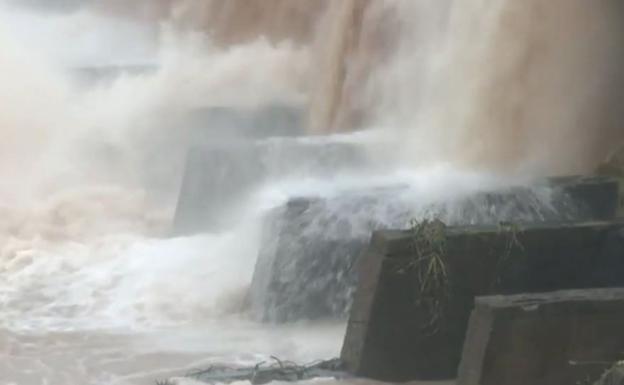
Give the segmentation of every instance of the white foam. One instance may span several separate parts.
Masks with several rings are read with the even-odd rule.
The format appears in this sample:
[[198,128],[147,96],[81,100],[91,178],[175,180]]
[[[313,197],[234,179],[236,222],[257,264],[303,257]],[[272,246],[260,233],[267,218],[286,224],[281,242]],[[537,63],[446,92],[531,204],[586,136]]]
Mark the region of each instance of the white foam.
[[250,281],[256,249],[254,229],[243,228],[222,234],[172,239],[147,239],[136,236],[114,235],[91,239],[87,242],[72,241],[56,243],[43,240],[36,241],[14,252],[13,258],[3,258],[0,267],[5,278],[0,284],[0,325],[11,330],[62,330],[118,328],[127,329],[193,323],[215,318],[242,307],[243,293]]

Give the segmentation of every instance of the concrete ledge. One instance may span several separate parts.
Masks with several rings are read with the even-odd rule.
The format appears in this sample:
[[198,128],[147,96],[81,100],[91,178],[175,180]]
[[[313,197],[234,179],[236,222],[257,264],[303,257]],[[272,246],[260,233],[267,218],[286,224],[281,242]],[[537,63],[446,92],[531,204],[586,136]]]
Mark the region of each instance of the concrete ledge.
[[272,139],[248,141],[233,141],[205,146],[196,146],[189,150],[174,220],[173,233],[179,235],[221,230],[236,222],[240,217],[238,211],[240,204],[255,190],[267,181],[304,175],[309,177],[324,178],[361,167],[366,164],[365,153],[357,145],[330,138],[315,141],[298,138],[272,138]]
[[547,184],[551,186],[555,189],[564,193],[579,205],[580,211],[584,212],[586,217],[595,220],[611,220],[616,218],[622,211],[622,189],[621,182],[619,178],[604,176],[566,176],[564,177],[556,177],[548,179]]
[[483,297],[477,299],[475,309],[472,313],[459,371],[458,385],[563,385],[576,384],[589,379],[592,384],[612,363],[621,359],[624,348],[624,289],[595,289],[591,290],[573,290],[539,294]]
[[[261,246],[252,283],[252,305],[254,317],[264,321],[283,322],[322,318],[347,318],[358,278],[357,270],[352,267],[366,248],[373,231],[388,228],[409,228],[410,219],[422,217],[425,212],[440,218],[450,225],[465,224],[496,224],[500,221],[514,221],[519,224],[549,221],[610,219],[614,217],[618,190],[617,184],[610,178],[565,177],[548,180],[535,187],[512,187],[489,192],[484,191],[450,201],[422,203],[413,198],[419,194],[408,186],[399,185],[343,191],[332,197],[301,197],[271,211],[265,218]],[[198,211],[191,211],[192,215],[198,216]],[[213,202],[224,201],[215,198]]]
[[[622,223],[598,222],[581,223],[549,223],[528,225],[513,231],[507,231],[495,226],[450,227],[446,229],[446,256],[450,285],[450,296],[444,317],[435,333],[425,333],[420,327],[429,316],[423,308],[418,306],[415,273],[401,273],[399,267],[414,256],[412,234],[405,231],[382,231],[374,234],[371,244],[361,259],[358,283],[341,357],[351,371],[357,375],[388,381],[425,380],[455,378],[470,314],[477,296],[551,291],[563,289],[624,286],[624,227]],[[512,234],[522,247],[515,247],[501,264],[501,257],[509,247]]]

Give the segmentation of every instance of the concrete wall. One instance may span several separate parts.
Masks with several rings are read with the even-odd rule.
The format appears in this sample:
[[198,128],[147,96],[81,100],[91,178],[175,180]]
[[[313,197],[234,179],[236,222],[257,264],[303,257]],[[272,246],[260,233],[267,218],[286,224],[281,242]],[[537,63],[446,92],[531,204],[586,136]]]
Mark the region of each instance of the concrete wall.
[[[561,289],[624,286],[624,223],[591,222],[573,224],[534,224],[512,231],[493,226],[447,228],[445,257],[450,285],[450,296],[444,312],[444,318],[437,323],[438,329],[432,333],[421,328],[430,316],[425,308],[417,305],[418,293],[416,272],[401,268],[414,259],[413,236],[410,232],[386,231],[375,233],[360,267],[359,281],[341,356],[351,371],[358,375],[390,381],[455,378],[470,314],[476,296],[550,291]],[[517,238],[517,244],[510,246],[512,236]]]
[[592,290],[576,290],[524,295],[483,297],[477,299],[475,308],[472,314],[459,370],[458,385],[565,385],[585,383],[592,383],[615,362],[621,360],[624,349],[624,289],[596,289]]

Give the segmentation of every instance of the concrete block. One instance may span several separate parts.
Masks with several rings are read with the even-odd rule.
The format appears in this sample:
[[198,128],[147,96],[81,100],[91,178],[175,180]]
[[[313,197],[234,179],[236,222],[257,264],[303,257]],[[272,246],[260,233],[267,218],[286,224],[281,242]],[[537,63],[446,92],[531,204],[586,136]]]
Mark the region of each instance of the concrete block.
[[[615,218],[620,215],[623,195],[621,182],[619,178],[606,176],[568,176],[562,177],[551,178],[546,182],[552,187],[556,193],[562,193],[568,197],[573,201],[586,220],[610,220]],[[566,204],[565,201],[560,201],[560,204]]]
[[547,293],[483,297],[477,298],[471,317],[459,371],[458,385],[566,385],[584,383],[592,384],[614,362],[621,359],[624,348],[624,289],[595,289],[562,291]]
[[[482,192],[452,201],[427,203],[419,200],[418,193],[407,186],[390,186],[343,192],[327,198],[297,198],[270,213],[264,222],[264,234],[251,289],[252,305],[254,316],[262,321],[279,322],[321,318],[347,318],[358,280],[357,264],[363,260],[359,257],[365,249],[373,231],[391,228],[408,228],[411,218],[437,217],[452,225],[481,224],[497,225],[499,221],[522,223],[592,219],[614,215],[605,209],[613,206],[616,195],[611,179],[570,177],[547,181],[534,187],[513,187],[491,192]],[[594,200],[601,204],[591,204]]]
[[308,141],[295,138],[275,138],[266,140],[226,142],[214,145],[194,147],[189,151],[173,224],[173,232],[178,235],[223,229],[240,218],[236,213],[242,202],[264,183],[274,180],[302,177],[323,178],[366,166],[365,154],[360,148],[352,144],[332,141]]
[[368,252],[364,253],[363,265],[369,270],[361,273],[341,356],[351,371],[358,375],[388,381],[426,380],[455,378],[470,314],[476,296],[554,291],[564,289],[624,286],[624,232],[622,223],[600,222],[582,223],[552,223],[526,224],[514,230],[493,226],[448,227],[445,232],[446,242],[444,257],[449,279],[449,294],[442,319],[436,323],[437,328],[433,331],[423,327],[431,317],[429,309],[419,304],[416,272],[402,267],[414,260],[413,235],[405,231],[383,231],[375,233]]

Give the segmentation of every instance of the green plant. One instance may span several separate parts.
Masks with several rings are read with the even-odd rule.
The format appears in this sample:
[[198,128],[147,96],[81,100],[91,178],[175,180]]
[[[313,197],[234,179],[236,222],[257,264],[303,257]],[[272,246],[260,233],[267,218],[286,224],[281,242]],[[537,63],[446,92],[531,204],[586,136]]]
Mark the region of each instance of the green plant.
[[399,272],[403,273],[412,272],[415,278],[415,304],[424,310],[426,315],[422,328],[432,333],[437,332],[446,312],[446,308],[450,297],[450,281],[448,267],[445,260],[446,252],[446,225],[441,221],[436,219],[419,221],[413,220],[410,225],[412,254],[407,263],[403,265]]
[[[452,282],[447,259],[447,227],[445,223],[437,219],[429,220],[425,219],[421,221],[414,220],[410,221],[410,255],[407,261],[401,262],[397,271],[401,274],[411,274],[414,278],[414,284],[415,288],[414,299],[416,306],[420,307],[426,316],[421,328],[432,334],[438,332],[441,324],[444,320],[451,295]],[[498,231],[500,235],[506,236],[502,242],[502,246],[496,246],[493,250],[496,262],[496,271],[493,279],[492,286],[500,285],[503,278],[503,271],[515,258],[525,255],[525,249],[517,235],[524,230],[517,224],[506,222],[500,222]]]

